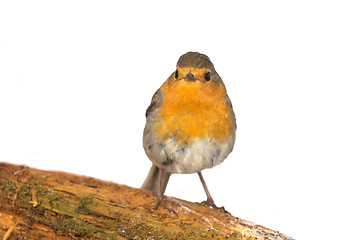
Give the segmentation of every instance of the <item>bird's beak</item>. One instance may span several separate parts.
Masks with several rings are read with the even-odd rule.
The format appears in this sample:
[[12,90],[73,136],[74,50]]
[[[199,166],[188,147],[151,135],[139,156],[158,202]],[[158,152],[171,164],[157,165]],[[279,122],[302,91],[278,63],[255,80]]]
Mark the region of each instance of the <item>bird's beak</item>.
[[186,74],[185,80],[190,81],[196,81],[197,80],[192,73],[187,73],[189,74]]

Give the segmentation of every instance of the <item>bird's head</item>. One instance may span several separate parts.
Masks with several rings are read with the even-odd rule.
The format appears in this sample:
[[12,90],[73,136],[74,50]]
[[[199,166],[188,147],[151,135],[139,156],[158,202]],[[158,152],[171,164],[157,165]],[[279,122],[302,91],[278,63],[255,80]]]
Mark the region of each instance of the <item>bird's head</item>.
[[214,84],[214,83],[221,84],[222,82],[220,77],[215,70],[214,66],[210,60],[206,55],[195,52],[188,52],[180,57],[177,63],[176,70],[173,74],[175,81],[183,81],[194,82],[198,81],[203,83]]

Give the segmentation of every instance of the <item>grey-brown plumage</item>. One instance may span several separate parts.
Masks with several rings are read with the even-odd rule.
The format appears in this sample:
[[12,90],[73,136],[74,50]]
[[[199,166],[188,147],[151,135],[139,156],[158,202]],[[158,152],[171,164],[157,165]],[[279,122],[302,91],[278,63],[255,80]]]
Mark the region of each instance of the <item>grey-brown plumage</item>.
[[197,52],[188,52],[180,57],[177,63],[177,66],[181,68],[189,67],[201,69],[202,68],[207,68],[213,70],[214,70],[214,67],[208,56],[201,54]]

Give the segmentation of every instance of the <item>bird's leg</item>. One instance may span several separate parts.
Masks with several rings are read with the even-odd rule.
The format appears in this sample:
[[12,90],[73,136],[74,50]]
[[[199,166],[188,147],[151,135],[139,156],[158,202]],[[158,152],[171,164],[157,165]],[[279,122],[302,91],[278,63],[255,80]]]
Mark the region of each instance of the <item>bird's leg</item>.
[[198,172],[199,177],[201,182],[203,186],[207,196],[207,200],[202,202],[201,204],[205,205],[210,206],[215,209],[225,212],[227,212],[224,207],[217,207],[214,202],[207,187],[201,172]]
[[201,203],[203,204],[211,206],[215,208],[217,208],[217,206],[215,205],[213,200],[210,194],[203,177],[201,172],[198,172],[199,177],[201,182],[203,186],[207,196],[207,200]]
[[174,215],[178,216],[176,212],[172,209],[166,206],[165,203],[164,196],[161,190],[162,171],[161,167],[159,170],[159,181],[158,185],[157,200],[153,209],[156,210],[158,207],[160,203],[163,207],[164,208],[170,212],[176,214]]

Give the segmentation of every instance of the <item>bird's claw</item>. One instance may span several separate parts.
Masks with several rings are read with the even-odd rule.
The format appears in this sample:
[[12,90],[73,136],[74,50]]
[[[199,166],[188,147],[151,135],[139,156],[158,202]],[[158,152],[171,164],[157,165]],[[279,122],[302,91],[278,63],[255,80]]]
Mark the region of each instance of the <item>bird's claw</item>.
[[231,214],[222,206],[223,207],[217,207],[212,199],[207,199],[207,200],[200,203],[200,205],[207,206],[219,211],[227,214]]
[[157,200],[153,209],[156,210],[161,203],[161,205],[162,207],[171,213],[176,214],[174,215],[178,216],[176,212],[172,209],[166,206],[165,201],[163,197],[157,197]]

